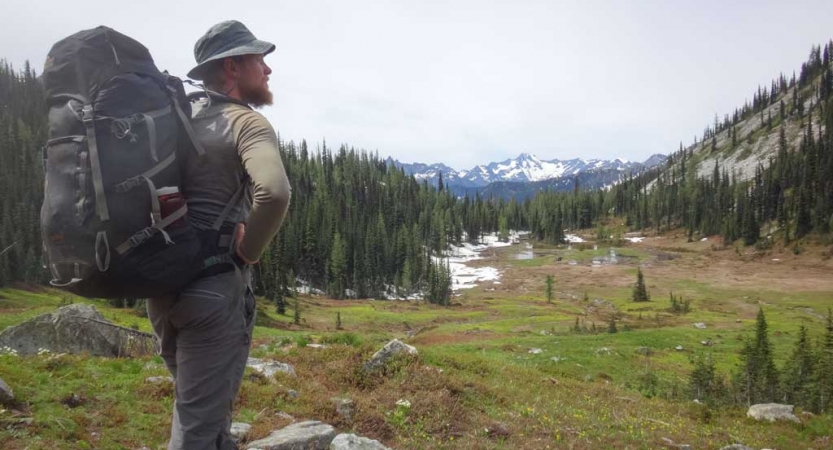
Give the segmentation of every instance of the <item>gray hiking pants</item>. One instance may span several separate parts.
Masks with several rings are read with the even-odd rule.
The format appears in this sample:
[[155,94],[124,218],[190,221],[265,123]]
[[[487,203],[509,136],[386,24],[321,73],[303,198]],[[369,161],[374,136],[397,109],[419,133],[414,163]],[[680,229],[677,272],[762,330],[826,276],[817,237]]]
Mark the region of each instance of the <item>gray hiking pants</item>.
[[171,434],[167,450],[228,450],[237,448],[229,436],[234,401],[237,396],[248,356],[255,319],[255,300],[249,282],[249,270],[240,272],[232,271],[199,279],[175,295],[147,300],[148,314],[156,335],[161,340],[161,355],[175,381],[175,398]]

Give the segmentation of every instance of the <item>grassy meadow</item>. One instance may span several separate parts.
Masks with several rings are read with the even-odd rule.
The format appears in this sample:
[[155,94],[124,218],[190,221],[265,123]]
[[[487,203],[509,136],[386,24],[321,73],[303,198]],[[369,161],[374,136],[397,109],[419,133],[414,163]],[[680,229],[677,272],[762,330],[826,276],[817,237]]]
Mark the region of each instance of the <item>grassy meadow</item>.
[[[758,423],[746,418],[746,408],[713,409],[691,401],[686,392],[692,357],[710,355],[724,378],[735,368],[743,337],[752,337],[758,308],[765,310],[779,368],[790,352],[801,322],[808,326],[813,341],[822,335],[825,312],[833,303],[833,264],[829,248],[808,244],[800,254],[780,247],[765,251],[721,246],[714,240],[687,243],[683,236],[663,235],[616,247],[617,263],[593,264],[593,260],[610,256],[610,244],[574,244],[570,247],[535,245],[531,259],[516,259],[523,246],[503,247],[470,264],[498,267],[502,279],[459,292],[448,308],[412,301],[340,300],[300,295],[301,324],[294,325],[291,298],[285,316],[276,314],[274,306],[260,299],[252,356],[289,363],[296,367],[297,379],[279,374],[269,380],[248,368],[236,406],[235,420],[253,424],[249,439],[258,439],[294,420],[314,419],[378,440],[395,449],[631,449],[672,448],[673,444],[689,444],[695,449],[715,449],[738,441],[754,448],[793,449],[833,449],[833,417],[800,414],[803,424]],[[0,411],[0,449],[162,449],[167,436],[173,397],[172,385],[147,383],[147,377],[168,375],[160,358],[105,359],[78,355],[2,356],[0,360],[0,377],[13,388],[19,404]],[[21,286],[0,290],[0,330],[70,302],[90,302],[117,324],[151,331],[140,310],[115,308],[48,289]],[[365,374],[361,364],[391,338],[398,338],[418,348],[420,356],[398,359],[381,373]],[[630,300],[638,266],[642,269],[652,301],[638,304]],[[356,404],[356,413],[350,420],[336,414],[332,397],[350,397]],[[689,314],[670,313],[669,292],[691,301]],[[545,276],[556,279],[553,303],[546,302]],[[619,332],[606,333],[612,318]],[[341,315],[342,329],[336,329],[336,313]],[[308,347],[309,342],[325,344],[324,348]],[[410,401],[409,408],[396,403],[400,400]],[[573,331],[577,319],[583,332]]]

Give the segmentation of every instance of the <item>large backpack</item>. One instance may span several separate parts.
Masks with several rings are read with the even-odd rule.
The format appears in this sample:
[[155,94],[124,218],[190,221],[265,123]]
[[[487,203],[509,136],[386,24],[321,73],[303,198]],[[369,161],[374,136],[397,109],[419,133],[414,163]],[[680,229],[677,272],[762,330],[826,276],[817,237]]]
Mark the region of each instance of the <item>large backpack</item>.
[[159,71],[146,48],[138,42],[107,27],[100,27],[76,33],[56,43],[48,55],[43,74],[43,82],[49,110],[49,140],[44,148],[45,196],[41,212],[42,238],[53,285],[87,297],[112,298],[129,297],[138,298],[155,296],[175,291],[196,278],[203,269],[204,254],[197,231],[183,219],[187,209],[184,205],[166,217],[162,217],[157,190],[164,187],[182,187],[178,153],[184,151],[204,152],[189,126],[190,108],[180,80]]

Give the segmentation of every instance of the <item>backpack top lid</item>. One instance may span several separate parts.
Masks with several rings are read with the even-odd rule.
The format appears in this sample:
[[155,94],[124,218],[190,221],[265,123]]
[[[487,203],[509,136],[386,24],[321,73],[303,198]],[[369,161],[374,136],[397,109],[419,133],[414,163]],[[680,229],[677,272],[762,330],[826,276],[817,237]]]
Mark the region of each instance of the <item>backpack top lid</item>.
[[165,78],[156,66],[147,48],[133,39],[105,26],[100,26],[93,29],[81,31],[57,42],[50,51],[45,63],[43,73],[43,83],[48,103],[72,98],[88,103],[93,99],[103,84],[115,75],[128,72],[138,73],[155,78],[163,82]]

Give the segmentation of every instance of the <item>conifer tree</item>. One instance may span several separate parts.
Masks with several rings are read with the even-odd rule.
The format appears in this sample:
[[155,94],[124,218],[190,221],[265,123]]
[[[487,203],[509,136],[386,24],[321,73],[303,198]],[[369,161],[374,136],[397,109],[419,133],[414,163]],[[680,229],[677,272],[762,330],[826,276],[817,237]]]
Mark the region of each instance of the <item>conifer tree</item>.
[[552,275],[547,275],[546,280],[546,293],[547,303],[552,303],[553,297],[554,292],[553,294],[554,279]]
[[817,359],[818,363],[817,367],[815,380],[817,385],[818,399],[818,412],[824,413],[833,412],[833,309],[829,308],[827,317],[824,337],[819,349]]
[[635,302],[646,302],[650,300],[650,297],[647,291],[646,284],[645,286],[644,276],[640,268],[638,268],[637,281],[634,287],[632,295],[632,300]]
[[771,402],[777,400],[778,388],[779,384],[777,371],[774,363],[771,346],[768,339],[768,327],[763,310],[760,308],[757,316],[754,340],[748,340],[741,351],[740,357],[741,363],[739,370],[735,375],[735,388],[740,400],[748,405]]
[[813,398],[812,398],[815,358],[809,338],[807,329],[805,325],[801,324],[792,354],[785,364],[784,369],[782,387],[784,394],[784,402],[800,405],[810,408]]
[[617,325],[616,327],[615,317],[612,316],[609,321],[608,324],[607,332],[611,334],[616,333],[618,332]]

